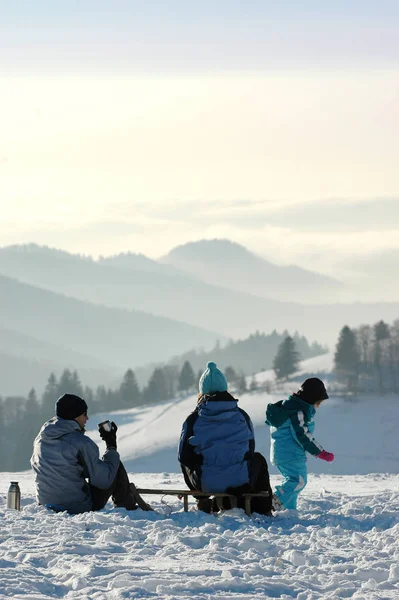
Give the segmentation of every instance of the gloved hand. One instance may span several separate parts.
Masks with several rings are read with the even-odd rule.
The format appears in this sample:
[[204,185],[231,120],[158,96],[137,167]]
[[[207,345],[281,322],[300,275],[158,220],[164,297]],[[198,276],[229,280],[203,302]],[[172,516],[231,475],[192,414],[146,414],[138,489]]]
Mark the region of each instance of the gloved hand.
[[324,450],[319,454],[318,453],[317,458],[319,458],[328,462],[332,462],[334,459],[335,458],[333,453],[328,452]]
[[113,448],[117,449],[116,434],[118,428],[116,424],[112,420],[111,425],[112,426],[111,431],[107,431],[101,428],[99,431],[100,437],[105,441],[107,449],[109,448]]

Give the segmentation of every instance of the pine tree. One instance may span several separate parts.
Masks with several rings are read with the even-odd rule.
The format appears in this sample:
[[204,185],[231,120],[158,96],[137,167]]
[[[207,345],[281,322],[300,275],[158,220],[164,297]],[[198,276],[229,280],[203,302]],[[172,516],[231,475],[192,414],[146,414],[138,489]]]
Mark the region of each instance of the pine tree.
[[371,351],[372,345],[372,328],[368,325],[362,325],[356,330],[356,334],[357,346],[359,351],[359,355],[360,369],[367,377],[370,373],[370,366],[372,363]]
[[390,332],[389,327],[383,320],[380,321],[374,325],[374,333],[376,341],[379,341],[387,339],[390,337]]
[[[26,469],[30,466],[23,458],[26,454],[26,436],[24,430],[26,423],[26,408],[27,398],[22,396],[10,396],[5,398],[5,404],[4,402],[6,427],[5,434],[6,448],[5,448],[10,470],[17,471]],[[32,446],[30,446],[30,451],[32,450]]]
[[38,403],[37,396],[36,392],[34,388],[31,388],[31,389],[28,394],[26,409],[27,412],[31,412],[33,415],[36,411],[37,413]]
[[390,336],[389,326],[382,320],[377,323],[373,326],[374,340],[374,351],[373,360],[374,366],[377,371],[378,377],[378,381],[379,391],[382,395],[385,391],[384,384],[383,364],[384,362],[384,351],[387,345],[386,341],[389,340]]
[[251,392],[256,391],[258,387],[257,379],[255,374],[253,374],[250,384],[250,388],[249,388]]
[[32,453],[33,443],[36,436],[39,432],[42,422],[39,403],[38,402],[35,389],[33,387],[29,392],[25,407],[25,412],[17,425],[21,433],[20,440],[13,457],[14,465],[13,465],[16,470],[29,468],[29,460]]
[[83,397],[87,403],[88,405],[92,405],[92,404],[94,400],[94,395],[93,391],[89,386],[85,386],[84,388]]
[[199,382],[204,370],[203,369],[199,369],[197,374],[196,383],[198,389]]
[[179,375],[178,386],[179,391],[187,392],[194,387],[195,381],[195,375],[192,367],[189,361],[185,361]]
[[357,390],[359,369],[360,355],[355,334],[348,326],[344,326],[341,330],[337,344],[334,359],[334,368],[338,378],[345,383],[346,388],[349,392],[353,392]]
[[106,411],[110,408],[108,405],[108,396],[107,391],[104,385],[101,385],[96,388],[95,395],[96,412],[102,412]]
[[69,393],[76,395],[80,397],[83,397],[84,393],[83,387],[77,371],[75,370],[74,370],[71,377],[71,386],[70,390],[72,391],[68,392]]
[[71,371],[67,368],[62,372],[60,379],[58,387],[58,395],[61,396],[65,394],[69,394],[74,393],[73,389],[75,388],[76,380],[73,375]]
[[241,374],[237,380],[237,390],[238,394],[242,394],[246,392],[247,390],[246,380],[244,374]]
[[177,391],[178,386],[179,372],[177,365],[164,365],[163,369],[167,391],[167,397],[171,398],[175,396]]
[[124,408],[130,408],[136,406],[140,404],[141,396],[139,387],[137,382],[136,377],[132,369],[128,369],[124,375],[123,380],[119,389],[120,401],[120,406]]
[[280,344],[273,362],[273,369],[278,379],[286,378],[297,371],[298,369],[300,359],[296,347],[293,337],[287,336]]
[[155,403],[164,400],[168,399],[168,394],[167,383],[165,377],[163,369],[159,367],[155,369],[150,378],[147,386],[145,389],[144,394],[145,400],[149,403]]
[[46,421],[52,417],[55,413],[55,404],[59,396],[59,392],[58,383],[54,373],[51,373],[49,377],[41,400],[41,404],[42,420]]
[[235,371],[231,366],[227,366],[224,372],[226,379],[230,385],[230,383],[234,383],[237,379],[238,377]]

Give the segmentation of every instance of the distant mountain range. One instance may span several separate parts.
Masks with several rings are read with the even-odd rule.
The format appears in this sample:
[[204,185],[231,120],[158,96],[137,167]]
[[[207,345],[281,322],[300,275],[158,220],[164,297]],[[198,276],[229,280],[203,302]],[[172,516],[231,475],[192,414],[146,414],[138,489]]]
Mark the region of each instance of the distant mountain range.
[[[278,266],[255,255],[242,246],[227,240],[204,240],[179,246],[158,261],[153,260],[141,254],[125,253],[108,257],[101,257],[96,261],[90,258],[32,244],[0,248],[0,273],[54,290],[91,300],[92,290],[88,290],[88,297],[83,289],[75,289],[87,285],[127,285],[127,280],[120,271],[128,272],[135,279],[129,278],[129,285],[134,287],[136,307],[151,310],[148,306],[148,294],[153,286],[162,285],[162,290],[170,295],[170,286],[184,292],[188,285],[195,292],[203,289],[212,292],[204,283],[213,287],[221,287],[249,295],[278,300],[313,303],[336,300],[338,295],[347,293],[345,286],[335,279],[295,266]],[[107,295],[112,304],[112,295],[109,291]],[[140,306],[140,295],[145,298]]]
[[279,266],[255,255],[239,244],[226,240],[204,240],[197,242],[192,242],[175,248],[159,260],[163,263],[173,266],[207,283],[271,299],[308,303],[318,303],[326,301],[336,300],[346,292],[345,286],[340,282],[330,277],[313,272],[296,266]]
[[[51,370],[66,368],[77,368],[85,383],[106,383],[132,366],[144,364],[154,360],[165,361],[174,353],[194,347],[207,347],[213,345],[220,335],[194,326],[138,311],[131,311],[92,304],[24,283],[8,277],[0,276],[0,352],[3,358],[0,362],[0,393],[10,393],[10,389],[19,393],[26,392],[26,386],[39,385],[38,378],[46,375],[41,382],[43,387]],[[31,380],[26,379],[27,370],[36,374]],[[26,383],[22,390],[22,380]]]
[[[212,348],[216,340],[244,338],[257,330],[268,333],[274,330],[298,331],[312,341],[334,345],[341,327],[345,324],[352,326],[399,318],[399,303],[331,303],[334,292],[341,293],[345,286],[334,279],[296,267],[279,267],[255,256],[239,245],[221,239],[187,244],[175,249],[158,262],[142,255],[127,253],[98,260],[32,244],[0,248],[0,328],[38,340],[36,351],[34,343],[26,343],[32,350],[32,360],[46,360],[91,369],[103,369],[106,379],[113,373],[122,373],[125,368],[161,361],[195,348]],[[12,352],[13,359],[29,359],[29,352]],[[292,301],[267,297],[270,288],[271,294],[292,297]],[[331,290],[330,303],[324,304],[320,300],[327,290]],[[311,297],[310,290],[314,295],[315,304],[305,304],[303,300]],[[20,338],[10,345],[16,348],[25,346]],[[7,344],[0,345],[0,351],[7,353]]]
[[[85,356],[56,345],[52,346],[52,354],[43,354],[44,344],[41,340],[36,340],[36,346],[40,351],[33,350],[29,357],[23,346],[14,344],[12,348],[0,349],[0,396],[14,395],[26,395],[32,387],[40,394],[45,386],[50,373],[55,373],[58,378],[64,369],[77,370],[82,382],[86,385],[96,387],[100,382],[114,387],[119,379],[116,369],[101,365],[100,361],[93,361],[92,366],[87,366]],[[7,336],[8,342],[14,333],[20,343],[20,333],[9,331]],[[0,340],[3,341],[4,330],[0,330]],[[16,350],[21,347],[21,354]],[[34,338],[25,337],[32,341]]]

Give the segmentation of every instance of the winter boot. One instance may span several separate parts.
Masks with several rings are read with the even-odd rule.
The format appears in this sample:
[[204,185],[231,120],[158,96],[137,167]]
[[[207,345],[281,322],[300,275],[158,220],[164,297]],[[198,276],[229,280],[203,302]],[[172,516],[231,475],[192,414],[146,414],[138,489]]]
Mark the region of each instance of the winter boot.
[[273,494],[272,499],[272,510],[275,511],[279,511],[284,510],[284,505],[276,494]]
[[202,497],[197,499],[197,506],[198,510],[202,511],[209,514],[213,512],[213,501],[211,498],[207,497]]

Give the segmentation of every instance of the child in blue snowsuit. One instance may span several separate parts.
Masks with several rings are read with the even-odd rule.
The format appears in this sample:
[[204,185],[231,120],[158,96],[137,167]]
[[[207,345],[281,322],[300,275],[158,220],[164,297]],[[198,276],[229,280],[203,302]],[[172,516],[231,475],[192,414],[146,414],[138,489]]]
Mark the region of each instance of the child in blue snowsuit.
[[317,378],[311,378],[306,380],[298,391],[287,399],[267,406],[266,415],[266,423],[270,426],[271,442],[271,461],[278,469],[284,478],[282,485],[277,486],[273,499],[273,506],[275,510],[284,509],[296,509],[298,496],[307,484],[307,463],[306,452],[329,462],[334,460],[334,454],[325,451],[319,443],[312,436],[315,427],[314,418],[316,410],[328,396],[323,382]]

